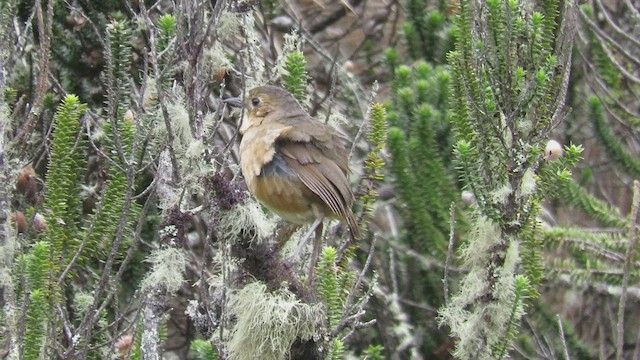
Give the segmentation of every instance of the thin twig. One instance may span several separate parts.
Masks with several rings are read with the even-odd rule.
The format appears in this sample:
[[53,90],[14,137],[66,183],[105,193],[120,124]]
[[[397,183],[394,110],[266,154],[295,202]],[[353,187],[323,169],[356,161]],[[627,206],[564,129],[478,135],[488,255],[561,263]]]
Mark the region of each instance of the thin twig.
[[448,303],[449,297],[449,283],[448,279],[449,269],[455,245],[455,227],[456,223],[455,214],[455,202],[451,202],[450,209],[450,226],[449,241],[446,259],[445,262],[443,284],[443,290],[445,303]]
[[626,306],[627,294],[632,266],[632,262],[635,258],[637,249],[638,239],[638,224],[640,204],[640,181],[635,180],[633,184],[633,198],[631,210],[629,217],[629,241],[626,260],[624,264],[624,269],[622,283],[622,292],[620,297],[618,309],[616,359],[621,360],[624,358],[623,348],[624,346],[624,314]]
[[[349,315],[352,311],[354,307],[353,304],[353,300],[357,291],[359,289],[365,275],[370,267],[373,257],[375,246],[377,239],[374,235],[366,261],[356,280],[351,287],[345,303],[341,317],[341,319],[334,329],[330,332],[330,336],[333,337],[337,336],[349,323],[348,319],[350,318]],[[360,318],[357,316],[356,320]],[[358,312],[359,315],[362,312]]]
[[33,130],[35,126],[36,121],[40,114],[44,102],[44,98],[48,88],[48,79],[50,55],[50,47],[52,34],[53,12],[53,0],[49,0],[47,4],[46,19],[42,7],[42,1],[35,1],[35,10],[38,27],[38,35],[40,43],[39,54],[39,68],[38,79],[36,85],[36,90],[34,99],[27,115],[27,119],[24,125],[20,130],[14,141],[17,144],[27,144],[26,140]]

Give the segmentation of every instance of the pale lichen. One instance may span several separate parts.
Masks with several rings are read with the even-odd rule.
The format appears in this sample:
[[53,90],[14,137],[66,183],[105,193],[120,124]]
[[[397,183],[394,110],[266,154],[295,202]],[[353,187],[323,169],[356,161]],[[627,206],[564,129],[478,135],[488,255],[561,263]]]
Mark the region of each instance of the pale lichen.
[[158,101],[158,97],[157,84],[155,78],[148,78],[146,84],[145,93],[144,91],[142,104],[145,109],[149,109],[157,105]]
[[191,131],[189,115],[184,105],[179,102],[174,102],[167,105],[167,108],[171,121],[174,138],[174,148],[186,149],[192,142],[193,138]]
[[224,11],[220,16],[216,24],[216,31],[220,38],[228,38],[237,35],[239,35],[241,27],[241,15],[228,11]]
[[264,62],[259,60],[261,58],[260,54],[262,53],[260,36],[259,35],[254,24],[255,20],[252,14],[245,14],[240,17],[240,19],[242,30],[245,36],[246,46],[240,52],[244,65],[246,77],[246,88],[249,89],[266,84],[267,80],[265,74]]
[[169,150],[163,150],[160,155],[158,160],[157,183],[156,191],[158,196],[158,204],[159,208],[164,210],[172,208],[177,204],[179,197],[173,184],[173,167],[170,155]]
[[85,315],[86,311],[93,303],[94,299],[93,295],[86,292],[75,292],[73,300],[73,306],[77,317],[80,319]]
[[276,223],[273,219],[268,217],[262,209],[261,205],[251,197],[247,197],[246,201],[240,205],[234,207],[227,211],[221,211],[214,216],[218,219],[217,225],[217,229],[222,237],[230,239],[235,239],[239,233],[244,231],[253,230],[256,240],[261,240],[266,238],[272,234]]
[[309,340],[318,335],[318,331],[324,317],[321,306],[302,303],[294,294],[285,289],[269,292],[264,284],[256,282],[248,285],[238,292],[232,295],[229,304],[229,310],[235,314],[237,320],[232,330],[231,338],[228,344],[229,356],[233,359],[243,360],[248,359],[268,359],[278,360],[287,358],[289,350],[296,339]]
[[506,182],[501,186],[501,187],[497,188],[491,193],[491,197],[494,202],[498,204],[505,204],[508,200],[509,195],[513,194],[513,190],[510,183]]
[[[519,243],[513,239],[509,239],[508,244],[503,252],[503,262],[496,267],[489,267],[497,250],[505,245],[506,240],[502,238],[499,227],[486,218],[480,216],[476,221],[469,244],[461,251],[469,267],[469,271],[460,284],[460,289],[465,289],[453,296],[448,304],[439,310],[439,320],[441,324],[446,324],[450,327],[452,335],[459,339],[453,356],[462,359],[494,359],[495,349],[502,344],[511,327],[525,313],[516,299],[515,287],[516,269],[520,262],[519,251]],[[491,300],[479,300],[486,299],[489,294]],[[489,268],[493,268],[491,274]]]
[[526,198],[534,194],[536,190],[537,186],[535,171],[531,168],[529,168],[524,172],[520,187],[518,195],[519,198]]
[[164,289],[167,293],[172,294],[178,291],[184,282],[184,277],[187,261],[186,256],[182,250],[170,247],[169,248],[156,250],[149,255],[146,261],[152,264],[151,270],[147,273],[146,277],[142,280],[141,287],[143,292],[155,291],[157,289]]

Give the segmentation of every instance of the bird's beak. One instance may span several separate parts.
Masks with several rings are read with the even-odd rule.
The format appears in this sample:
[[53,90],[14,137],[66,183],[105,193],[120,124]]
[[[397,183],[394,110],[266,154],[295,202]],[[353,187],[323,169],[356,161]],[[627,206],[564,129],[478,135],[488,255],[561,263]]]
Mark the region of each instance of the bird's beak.
[[229,98],[222,100],[225,103],[229,104],[230,106],[237,107],[242,107],[243,105],[241,98],[237,97],[232,97],[234,98]]

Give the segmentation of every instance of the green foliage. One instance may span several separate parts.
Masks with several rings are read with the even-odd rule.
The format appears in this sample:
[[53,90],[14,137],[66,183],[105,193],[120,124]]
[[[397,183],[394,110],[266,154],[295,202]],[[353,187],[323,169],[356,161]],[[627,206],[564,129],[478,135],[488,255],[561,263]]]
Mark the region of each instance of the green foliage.
[[41,240],[33,244],[24,257],[26,276],[25,290],[28,298],[26,314],[27,320],[24,324],[24,341],[26,345],[23,350],[25,358],[38,358],[40,352],[47,353],[43,340],[49,317],[43,314],[50,314],[50,310],[62,295],[57,283],[58,274],[71,258],[81,240],[78,235],[78,229],[82,207],[80,201],[80,176],[85,167],[84,156],[84,142],[80,137],[80,117],[85,108],[74,95],[68,95],[59,106],[54,119],[50,159],[46,184],[46,194],[44,204],[45,212],[49,218],[48,227],[42,235]]
[[13,110],[13,108],[17,100],[18,96],[18,92],[15,88],[8,87],[4,89],[4,94],[3,104],[7,106],[9,110]]
[[401,210],[404,218],[406,219],[407,241],[411,247],[422,251],[433,252],[444,247],[446,237],[442,231],[438,231],[428,208],[420,197],[417,196],[419,187],[422,183],[417,181],[417,176],[411,173],[411,167],[412,163],[409,157],[409,149],[405,141],[405,136],[401,129],[395,128],[391,128],[389,134],[389,149],[393,156],[393,160],[391,164],[391,170],[395,177],[395,183],[400,197],[402,198],[404,206]]
[[595,132],[610,158],[618,164],[625,171],[633,177],[640,177],[640,158],[635,154],[627,151],[622,144],[620,137],[616,136],[607,122],[605,118],[601,102],[597,97],[592,96],[589,100],[590,117],[594,127]]
[[45,238],[51,241],[54,263],[64,254],[70,258],[69,250],[71,245],[77,246],[81,240],[77,233],[82,208],[80,199],[81,183],[81,176],[85,169],[84,153],[86,142],[81,135],[81,129],[80,117],[87,106],[82,104],[75,95],[67,95],[58,108],[54,120],[51,151],[45,188],[46,192],[44,203],[49,223]]
[[55,296],[50,282],[51,270],[54,264],[51,263],[50,244],[45,241],[40,241],[32,245],[31,251],[25,255],[23,262],[26,268],[26,293],[21,295],[21,299],[27,304],[26,317],[24,324],[24,344],[23,353],[25,358],[39,358],[41,353],[45,353],[44,348],[47,330],[49,325],[51,304],[52,297]]
[[370,344],[363,352],[365,356],[364,356],[363,360],[383,360],[384,358],[384,352],[383,354],[384,347],[381,345],[374,344]]
[[[449,237],[450,205],[459,199],[459,191],[451,158],[452,141],[450,112],[449,111],[451,75],[447,67],[431,65],[443,61],[452,37],[449,21],[442,13],[443,9],[435,9],[432,4],[422,0],[407,0],[407,21],[403,24],[404,38],[410,59],[403,60],[396,49],[385,50],[385,62],[393,76],[391,84],[391,103],[387,105],[387,120],[390,126],[387,146],[391,157],[389,167],[397,198],[395,204],[402,223],[400,237],[394,241],[418,254],[436,262],[444,261]],[[443,300],[441,274],[428,267],[407,264],[399,288],[399,295],[411,301],[429,306],[439,307]],[[433,353],[438,345],[438,339],[432,338],[422,344],[421,349],[422,353]],[[407,315],[421,323],[425,313],[412,307],[407,307]],[[463,230],[465,222],[458,218],[457,230]],[[435,321],[427,321],[427,327],[436,328]],[[405,257],[401,261],[410,263],[412,259]]]
[[128,107],[129,102],[128,98],[131,78],[130,70],[132,54],[131,47],[131,39],[132,35],[128,22],[113,20],[106,28],[106,40],[107,48],[110,53],[107,57],[107,69],[106,73],[107,91],[107,109],[111,118],[121,118],[124,114]]
[[[589,26],[585,27],[585,31],[590,48],[592,59],[591,63],[595,68],[598,74],[614,94],[620,94],[622,79],[618,70],[607,54],[605,48],[605,44],[599,41],[593,30]],[[589,6],[583,6],[582,8],[585,14],[593,21],[595,17],[593,13],[593,9]]]
[[190,350],[195,360],[218,360],[219,358],[217,352],[213,348],[210,342],[205,340],[200,339],[196,339],[191,342],[190,346]]
[[378,103],[373,103],[370,108],[370,127],[367,135],[367,139],[374,149],[378,151],[384,148],[386,141],[388,130],[386,119],[386,111],[383,105]]
[[622,217],[619,210],[611,205],[595,197],[574,181],[569,179],[560,182],[561,186],[559,190],[560,196],[566,204],[576,207],[603,225],[607,226],[624,227],[626,223]]
[[[121,221],[125,221],[124,230],[125,234],[130,233],[133,225],[131,222],[139,209],[136,203],[130,204],[132,214],[128,214],[126,201],[129,191],[127,175],[124,169],[127,165],[121,161],[116,161],[120,166],[108,166],[108,177],[96,210],[92,214],[90,222],[86,223],[84,230],[88,237],[87,248],[93,251],[87,256],[81,257],[82,261],[90,261],[96,257],[106,258],[111,251],[114,237],[117,233]],[[104,131],[108,134],[106,148],[109,154],[117,155],[119,149],[125,159],[130,159],[132,151],[136,127],[131,121],[122,121],[104,125]],[[120,128],[119,134],[114,132],[115,126]],[[120,142],[120,146],[116,146],[116,139]]]
[[329,356],[326,358],[333,360],[339,360],[344,359],[343,354],[344,356],[344,344],[341,340],[337,339],[331,343],[331,346],[329,350]]
[[388,119],[393,128],[389,132],[389,150],[392,156],[391,170],[398,193],[405,207],[400,209],[407,231],[405,242],[414,249],[435,254],[444,249],[447,242],[449,215],[449,204],[457,197],[454,182],[447,161],[450,144],[448,119],[446,113],[439,110],[445,108],[448,101],[449,75],[443,67],[434,68],[424,62],[418,62],[412,68],[402,65],[396,69],[396,78],[393,85],[395,92],[394,99]]
[[450,40],[447,35],[446,29],[447,23],[445,15],[439,9],[430,9],[430,2],[426,0],[406,0],[407,15],[407,19],[403,26],[403,30],[407,48],[412,59],[416,60],[421,59],[427,61],[436,61],[441,62],[441,56],[447,52]]
[[[86,107],[76,96],[68,95],[63,99],[54,117],[50,156],[45,184],[45,195],[42,214],[46,217],[48,228],[40,235],[40,239],[19,260],[26,274],[23,299],[27,305],[24,333],[24,341],[33,346],[23,348],[25,358],[38,358],[31,356],[39,352],[46,354],[51,351],[52,342],[42,342],[42,328],[60,321],[54,314],[45,317],[38,314],[51,314],[50,308],[61,307],[73,309],[70,315],[72,322],[80,322],[86,313],[87,304],[93,302],[93,295],[87,300],[79,290],[93,283],[91,267],[99,267],[109,257],[111,252],[118,249],[113,247],[113,239],[123,235],[130,229],[131,213],[125,204],[130,188],[124,168],[133,150],[135,126],[131,121],[118,122],[110,118],[112,122],[103,128],[107,133],[106,150],[110,155],[122,155],[114,160],[118,165],[111,167],[98,207],[88,220],[83,216],[82,189],[86,164],[85,157],[86,143],[80,118]],[[114,77],[110,77],[113,85],[110,89],[110,101],[120,95],[125,86]],[[88,345],[93,341],[101,343],[108,341],[103,332],[94,339],[83,339]],[[106,311],[101,311],[96,326],[107,326]],[[83,284],[72,284],[78,274],[89,280]],[[66,289],[73,286],[80,286],[74,299]],[[116,113],[118,104],[126,104],[126,100],[111,102],[117,106],[112,108]],[[98,351],[89,351],[88,358],[96,358]],[[65,278],[60,281],[59,277],[63,269],[67,272]],[[118,72],[118,65],[114,63],[112,76]],[[119,234],[121,227],[125,232]]]
[[284,83],[284,87],[294,95],[294,97],[300,101],[304,101],[307,96],[307,92],[308,76],[306,70],[306,60],[302,52],[296,49],[290,53],[285,55],[285,59],[284,68],[285,72],[283,76]]
[[49,281],[52,265],[50,257],[51,247],[50,243],[43,241],[39,241],[32,245],[31,250],[26,256],[26,275],[28,287],[29,290],[39,290],[43,294],[50,296],[49,287]]
[[169,45],[176,35],[176,29],[177,21],[174,15],[170,14],[164,14],[158,18],[157,22],[157,26],[159,31],[157,48],[159,52],[164,51],[169,48]]
[[[86,223],[83,231],[88,239],[86,247],[92,251],[79,259],[83,264],[96,258],[106,259],[111,251],[114,237],[130,233],[132,226],[131,222],[135,217],[138,207],[135,203],[127,202],[127,196],[130,192],[128,178],[126,171],[133,159],[133,151],[136,129],[135,120],[132,113],[127,111],[129,104],[129,86],[131,79],[130,70],[132,53],[131,46],[132,36],[129,23],[125,21],[114,21],[107,28],[107,44],[111,52],[105,77],[108,81],[107,96],[107,111],[110,115],[103,127],[106,139],[104,147],[111,160],[107,162],[107,170],[108,176],[96,210],[91,217],[91,221]],[[163,15],[162,21],[169,22]],[[117,235],[120,228],[123,234]]]
[[[461,32],[455,51],[448,55],[453,74],[452,120],[455,126],[457,139],[469,143],[462,147],[460,142],[457,147],[459,165],[465,185],[472,188],[483,212],[506,227],[521,227],[529,215],[524,217],[511,209],[531,208],[529,201],[536,197],[533,192],[519,196],[515,193],[521,186],[530,187],[524,183],[526,173],[539,167],[541,140],[550,129],[556,96],[561,92],[559,66],[551,45],[555,28],[555,20],[546,18],[555,14],[557,5],[548,4],[547,14],[535,13],[529,18],[516,16],[521,6],[514,1],[508,2],[508,7],[498,0],[488,2],[486,25],[480,31],[487,31],[488,42],[480,44],[471,37],[471,33],[465,34],[472,26],[470,18],[475,15],[465,2],[462,7],[464,12],[458,17],[457,25]],[[537,184],[554,182],[555,174],[547,173],[535,180]],[[500,189],[511,192],[507,197],[496,191]],[[479,76],[473,73],[474,69],[479,69]]]
[[[471,267],[461,284],[462,290],[441,312],[441,319],[449,325],[454,336],[459,338],[454,355],[462,359],[484,359],[505,357],[517,334],[520,320],[525,313],[525,300],[538,295],[535,288],[544,274],[537,233],[538,204],[547,196],[558,190],[562,182],[570,178],[569,168],[579,160],[581,148],[573,146],[565,147],[566,156],[544,154],[545,140],[554,124],[553,118],[559,110],[557,97],[564,96],[563,73],[558,57],[567,55],[554,53],[559,2],[551,0],[544,3],[542,11],[526,15],[526,8],[516,1],[489,0],[484,7],[472,2],[462,1],[456,22],[457,38],[455,49],[447,56],[451,69],[451,119],[456,135],[455,153],[457,166],[462,182],[475,196],[477,213],[475,228],[464,251],[466,265]],[[492,256],[481,255],[485,251],[490,251]]]
[[505,357],[508,350],[512,347],[512,343],[518,334],[519,320],[525,313],[526,301],[529,297],[529,293],[532,287],[527,276],[520,275],[516,275],[514,283],[514,295],[512,301],[512,305],[506,332],[501,342],[497,344],[494,353],[497,354],[497,358],[501,359]]
[[[557,227],[543,232],[543,243],[545,247],[563,255],[549,260],[549,267],[558,274],[569,274],[577,285],[595,281],[605,282],[613,286],[618,286],[622,280],[621,259],[626,250],[626,244],[623,230],[617,231],[612,230],[597,232],[576,228],[569,228]],[[634,270],[634,276],[639,275]]]
[[[384,176],[383,171],[385,164],[382,155],[382,151],[386,145],[386,140],[388,136],[388,130],[386,112],[383,105],[378,103],[373,103],[370,108],[369,116],[370,122],[370,127],[367,134],[367,139],[372,148],[367,157],[364,163],[365,174],[363,177],[373,182],[378,182],[383,180]],[[359,198],[364,210],[362,218],[368,222],[368,217],[374,210],[373,205],[378,197],[378,193],[372,185],[366,189],[364,194]]]
[[[531,218],[522,230],[521,235],[522,243],[521,250],[522,269],[524,270],[524,274],[531,285],[528,290],[529,298],[537,298],[539,294],[535,287],[536,286],[540,285],[542,279],[545,275],[545,271],[541,249],[541,243],[537,235],[538,231],[538,220]],[[534,213],[538,213],[538,204],[534,201],[531,211]]]
[[325,247],[321,255],[317,267],[317,291],[322,303],[326,305],[327,309],[326,315],[328,322],[328,328],[331,329],[337,325],[342,316],[343,311],[343,307],[349,288],[343,287],[349,284],[347,280],[353,277],[348,274],[336,264],[337,258],[337,252],[335,248],[331,247]]
[[[351,292],[359,290],[354,288],[355,273],[340,265],[346,263],[350,260],[347,259],[338,265],[337,250],[332,247],[327,247],[322,250],[317,267],[317,292],[319,300],[326,308],[325,314],[326,318],[327,329],[330,333],[338,326],[343,318],[350,315],[351,308],[346,308],[347,305],[352,306],[366,302],[367,296],[358,297]],[[344,330],[332,338],[329,339],[327,359],[342,359],[345,349],[345,345],[341,339]]]
[[25,330],[23,349],[23,354],[25,359],[39,359],[42,355],[46,354],[45,345],[48,326],[49,302],[47,298],[46,291],[41,289],[34,289],[30,294],[26,317]]

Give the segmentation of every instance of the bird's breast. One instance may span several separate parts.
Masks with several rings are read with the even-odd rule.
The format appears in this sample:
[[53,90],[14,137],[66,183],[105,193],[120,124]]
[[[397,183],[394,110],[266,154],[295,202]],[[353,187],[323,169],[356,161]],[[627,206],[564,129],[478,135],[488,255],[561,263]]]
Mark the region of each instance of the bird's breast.
[[289,127],[277,124],[273,124],[268,126],[253,126],[246,129],[240,144],[240,160],[242,172],[249,187],[251,189],[251,182],[261,174],[262,167],[273,159],[276,150],[274,146],[276,139]]

